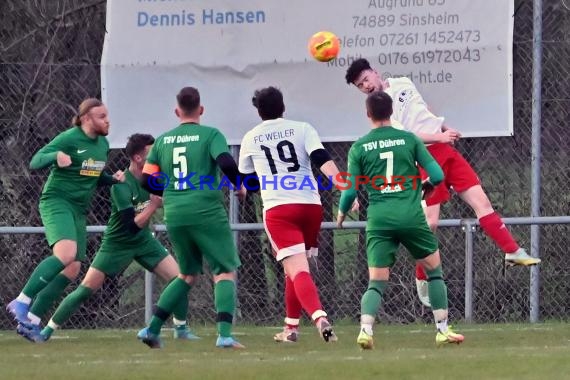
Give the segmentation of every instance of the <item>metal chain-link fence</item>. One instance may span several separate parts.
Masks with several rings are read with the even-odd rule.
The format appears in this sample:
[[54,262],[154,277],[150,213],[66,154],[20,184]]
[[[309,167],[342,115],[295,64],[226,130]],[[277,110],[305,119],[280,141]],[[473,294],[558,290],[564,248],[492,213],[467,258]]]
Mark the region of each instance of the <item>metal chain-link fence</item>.
[[[47,171],[28,171],[28,164],[33,153],[66,128],[78,104],[88,96],[100,96],[100,59],[105,29],[105,0],[5,0],[0,3],[0,186],[0,226],[41,226],[37,205]],[[477,172],[496,210],[506,216],[529,216],[530,210],[532,40],[532,0],[516,0],[514,44],[514,137],[462,139],[457,146]],[[544,0],[543,24],[542,189],[542,215],[570,215],[570,140],[568,130],[570,107],[570,12],[561,0]],[[322,234],[318,265],[312,267],[326,308],[335,320],[356,320],[359,314],[361,294],[368,285],[363,233],[356,230],[324,230]],[[480,230],[475,234],[474,321],[525,321],[529,313],[529,271],[521,268],[503,271],[501,251]],[[249,323],[277,325],[283,318],[283,296],[282,269],[273,260],[265,233],[258,231],[239,232],[238,246],[243,265],[239,272],[239,321]],[[144,321],[143,270],[134,264],[124,273],[112,279],[81,308],[65,326],[79,328],[140,326]],[[570,240],[567,225],[541,226],[541,319],[567,319],[570,306],[570,262],[565,259]],[[2,234],[0,238],[0,304],[4,305],[16,296],[34,268],[50,251],[42,235]],[[414,267],[409,255],[402,251],[393,272],[380,319],[400,323],[431,319],[431,313],[422,307],[415,294]],[[438,233],[449,292],[451,317],[456,320],[464,316],[464,235],[460,228],[441,228]],[[190,321],[214,321],[211,278],[204,276],[190,294]],[[89,225],[105,225],[110,211],[108,188],[97,191],[88,219]],[[260,222],[260,201],[255,195],[239,206],[239,223]],[[470,208],[456,196],[442,208],[442,218],[475,217]],[[326,143],[326,147],[340,167],[344,169],[350,143]],[[333,221],[339,193],[326,191],[322,195],[326,221]],[[522,247],[529,247],[530,227],[522,226],[510,228]],[[124,169],[128,163],[122,151],[114,150],[109,160],[111,170]],[[100,234],[90,234],[88,248],[88,263],[98,249]],[[0,312],[0,329],[14,327],[6,313]],[[158,233],[161,242],[170,247],[166,234]],[[156,297],[164,285],[157,280],[154,290]]]

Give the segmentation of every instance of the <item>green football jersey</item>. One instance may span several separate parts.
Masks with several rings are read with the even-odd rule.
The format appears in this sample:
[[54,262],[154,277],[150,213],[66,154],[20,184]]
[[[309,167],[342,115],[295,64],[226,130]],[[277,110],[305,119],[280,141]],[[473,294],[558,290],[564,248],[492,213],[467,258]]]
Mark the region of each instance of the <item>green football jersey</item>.
[[348,170],[351,175],[350,179],[354,185],[356,176],[363,176],[361,182],[368,181],[364,186],[369,195],[368,221],[367,229],[389,229],[412,225],[426,221],[421,205],[421,180],[416,161],[424,167],[434,160],[420,139],[411,133],[390,127],[380,127],[373,130],[355,142],[349,151]]
[[173,226],[189,225],[200,223],[200,218],[212,215],[219,215],[219,208],[223,206],[223,195],[220,184],[219,168],[215,160],[222,153],[229,152],[227,141],[223,134],[215,128],[189,123],[184,123],[160,136],[156,141],[148,155],[147,162],[159,166],[162,178],[167,178],[167,184],[163,194],[164,215],[166,224]]
[[[109,144],[105,136],[99,136],[93,139],[86,135],[80,127],[73,127],[56,136],[52,141],[38,151],[31,160],[30,167],[36,169],[51,165],[51,170],[42,192],[41,199],[61,198],[82,209],[87,209],[106,163],[109,151]],[[59,150],[71,157],[72,165],[61,168],[57,166],[56,157]]]
[[122,247],[128,246],[132,248],[142,245],[148,240],[153,238],[150,228],[147,225],[135,234],[130,233],[126,230],[121,221],[120,211],[133,207],[136,215],[143,211],[147,207],[150,202],[150,196],[148,192],[142,188],[139,182],[130,171],[125,170],[125,182],[116,184],[111,187],[112,212],[105,231],[102,243],[106,245],[107,249],[111,246],[115,244]]

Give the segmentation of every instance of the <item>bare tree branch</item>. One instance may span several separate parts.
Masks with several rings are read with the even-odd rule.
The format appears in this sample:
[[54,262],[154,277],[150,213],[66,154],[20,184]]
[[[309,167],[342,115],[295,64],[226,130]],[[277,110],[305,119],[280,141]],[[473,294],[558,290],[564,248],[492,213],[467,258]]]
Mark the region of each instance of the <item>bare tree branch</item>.
[[[45,62],[50,51],[54,41],[61,26],[58,24],[45,50],[40,63],[29,86],[27,88],[23,100],[19,118],[17,124],[16,128],[17,132],[16,138],[19,139],[21,129],[21,125],[25,115],[25,111],[28,97],[31,90],[35,84],[42,67]],[[63,12],[62,17],[63,19]]]
[[22,42],[27,39],[53,22],[63,20],[67,16],[72,14],[89,8],[96,7],[102,4],[106,3],[106,0],[99,0],[89,4],[85,4],[63,12],[53,18],[47,22],[42,22],[37,25],[39,26],[30,31],[20,38],[14,41],[5,47],[0,44],[0,52],[5,53]]

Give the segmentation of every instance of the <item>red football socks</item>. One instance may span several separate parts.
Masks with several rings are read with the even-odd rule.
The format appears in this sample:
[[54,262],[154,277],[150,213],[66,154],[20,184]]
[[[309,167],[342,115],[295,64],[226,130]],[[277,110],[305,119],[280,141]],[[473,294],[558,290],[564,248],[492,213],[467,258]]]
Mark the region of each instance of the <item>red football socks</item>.
[[480,225],[486,234],[492,239],[493,239],[503,252],[508,253],[513,253],[519,249],[519,246],[512,236],[496,211],[479,219]]
[[[296,293],[294,284],[289,276],[285,276],[285,297],[286,319],[286,326],[291,329],[298,328],[298,322],[301,316],[302,308],[301,304],[298,298]],[[297,323],[293,324],[296,319]]]
[[316,311],[322,310],[322,306],[320,300],[316,286],[309,272],[299,272],[295,277],[293,281],[294,286],[297,297],[301,304],[303,309],[307,312],[308,315],[312,317]]

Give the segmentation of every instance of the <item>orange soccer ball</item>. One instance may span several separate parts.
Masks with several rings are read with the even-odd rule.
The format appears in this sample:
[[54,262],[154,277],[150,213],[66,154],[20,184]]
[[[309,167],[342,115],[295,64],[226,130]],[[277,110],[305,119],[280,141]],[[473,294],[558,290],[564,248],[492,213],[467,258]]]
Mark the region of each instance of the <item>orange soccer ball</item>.
[[308,47],[310,54],[317,60],[321,62],[327,62],[337,57],[340,50],[340,42],[338,38],[334,33],[326,31],[320,31],[312,36],[309,40]]

